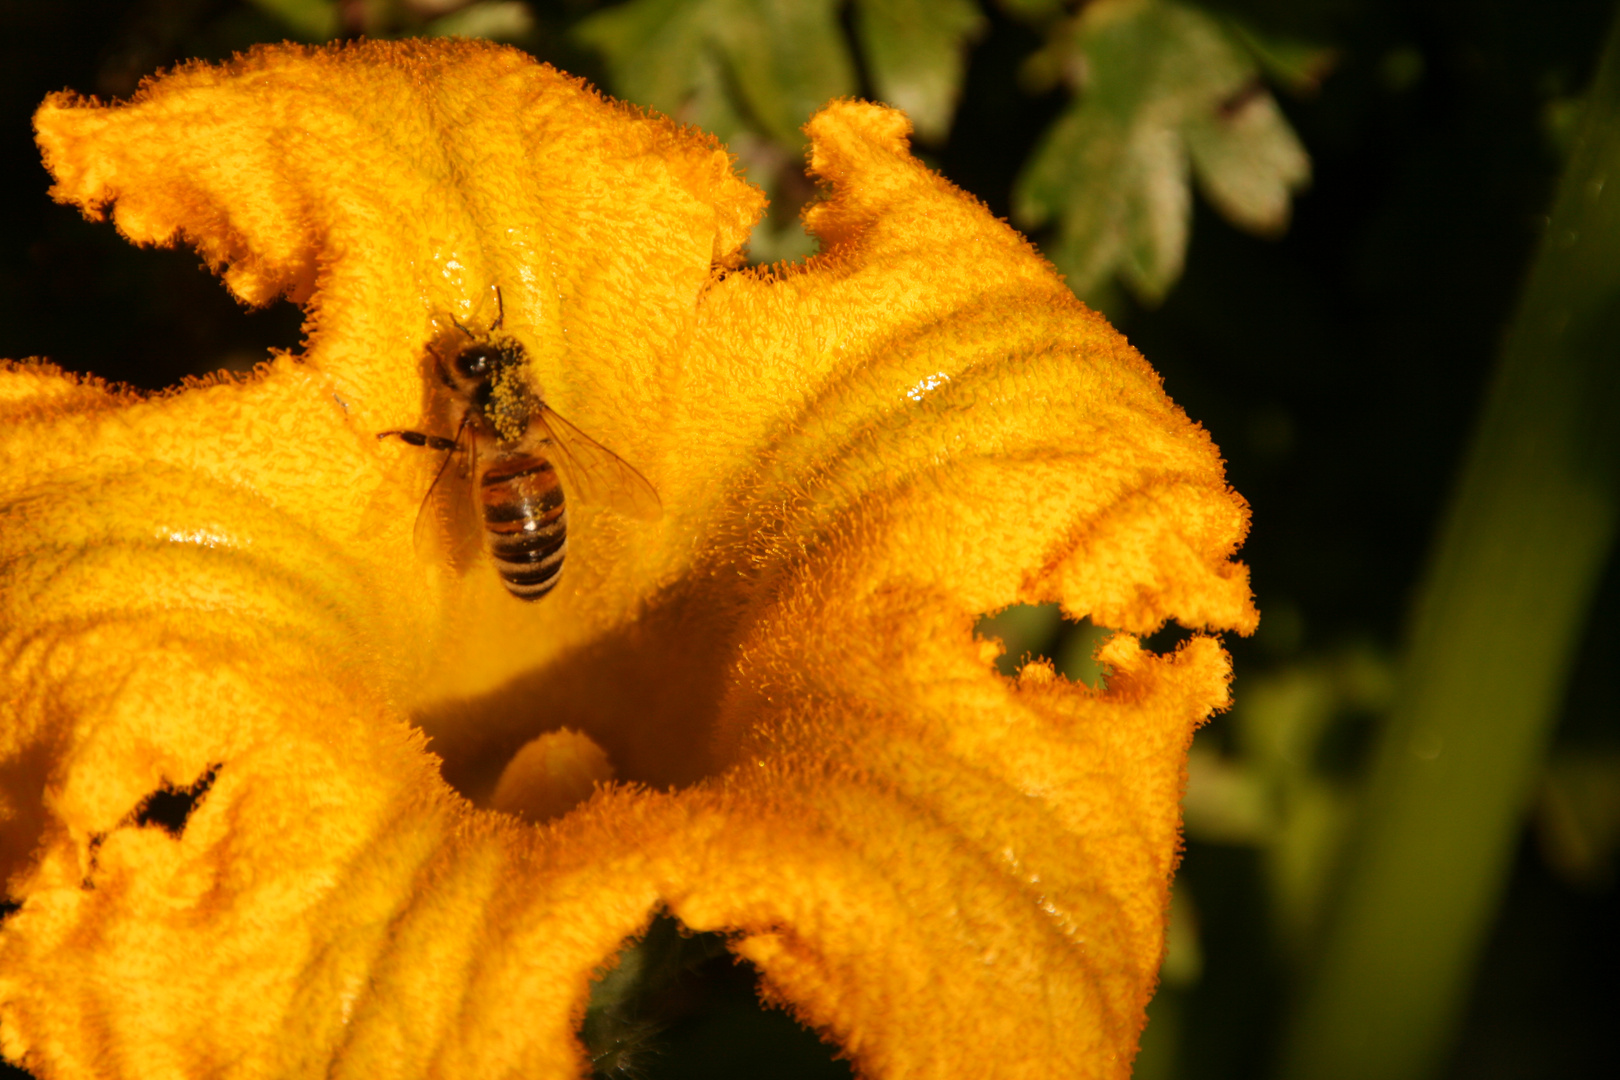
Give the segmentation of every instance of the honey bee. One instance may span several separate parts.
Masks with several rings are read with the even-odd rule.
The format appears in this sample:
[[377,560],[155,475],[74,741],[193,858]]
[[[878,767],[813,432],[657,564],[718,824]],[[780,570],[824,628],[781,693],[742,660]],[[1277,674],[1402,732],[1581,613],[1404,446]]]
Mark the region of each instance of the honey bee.
[[553,411],[527,374],[527,354],[519,339],[500,330],[505,314],[496,288],[497,316],[487,329],[477,333],[451,319],[454,337],[441,336],[430,348],[435,371],[448,396],[456,434],[449,437],[408,430],[380,431],[378,438],[395,437],[410,445],[445,453],[422,502],[415,531],[419,547],[436,519],[429,506],[446,478],[471,486],[451,499],[469,499],[481,513],[484,542],[509,593],[530,602],[550,593],[559,579],[567,547],[566,486],[579,502],[606,506],[628,516],[649,520],[662,514],[657,491],[638,471]]

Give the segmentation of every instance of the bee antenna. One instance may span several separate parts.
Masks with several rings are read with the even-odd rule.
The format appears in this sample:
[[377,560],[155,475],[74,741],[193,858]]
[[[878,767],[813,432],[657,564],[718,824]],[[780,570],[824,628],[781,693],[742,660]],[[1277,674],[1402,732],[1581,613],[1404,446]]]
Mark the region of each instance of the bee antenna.
[[492,332],[500,328],[504,319],[504,306],[500,286],[496,285],[493,287],[497,303],[497,316],[490,328]]

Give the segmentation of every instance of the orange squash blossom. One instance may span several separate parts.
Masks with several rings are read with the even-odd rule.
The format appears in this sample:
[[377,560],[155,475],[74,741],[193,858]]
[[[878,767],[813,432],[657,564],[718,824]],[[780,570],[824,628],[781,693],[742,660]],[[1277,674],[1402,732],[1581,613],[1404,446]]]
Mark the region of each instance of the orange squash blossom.
[[[1208,436],[1168,400],[1149,366],[1010,229],[909,155],[904,116],[876,105],[835,101],[806,126],[822,198],[805,216],[823,251],[802,267],[739,269],[762,200],[711,137],[614,102],[513,50],[469,42],[396,42],[323,49],[261,48],[226,65],[181,67],[117,106],[55,94],[35,118],[55,195],[142,244],[192,244],[247,304],[288,296],[306,309],[306,347],[253,373],[141,397],[25,362],[0,368],[0,876],[15,907],[0,924],[0,1051],[44,1080],[84,1077],[577,1077],[583,1066],[576,1032],[591,981],[661,908],[696,930],[725,931],[777,1001],[836,1043],[866,1078],[1127,1076],[1160,958],[1186,750],[1194,728],[1227,701],[1227,655],[1203,632],[1169,656],[1143,650],[1136,636],[1172,619],[1200,631],[1251,631],[1257,618],[1236,551],[1248,519]],[[509,598],[485,558],[434,557],[413,547],[412,522],[437,456],[375,433],[423,426],[433,403],[424,358],[436,319],[486,320],[493,285],[549,404],[647,475],[665,506],[655,523],[571,503],[570,557],[557,592],[533,606]],[[1105,690],[1071,684],[1040,663],[1001,678],[974,618],[1010,604],[1048,602],[1121,631],[1104,646]],[[177,836],[137,813],[149,794],[212,781]],[[504,765],[532,738],[563,729],[505,783],[500,805],[530,807],[529,820],[489,807]],[[555,776],[585,778],[556,805]]]

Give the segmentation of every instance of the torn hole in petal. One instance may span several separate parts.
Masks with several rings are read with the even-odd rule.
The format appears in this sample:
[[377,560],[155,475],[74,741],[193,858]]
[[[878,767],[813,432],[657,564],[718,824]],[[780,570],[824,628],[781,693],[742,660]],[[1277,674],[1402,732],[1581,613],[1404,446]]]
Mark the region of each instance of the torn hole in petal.
[[491,800],[492,808],[515,815],[532,822],[540,822],[561,816],[590,797],[597,787],[611,782],[615,777],[615,770],[605,751],[587,735],[572,729],[564,728],[542,734],[525,744],[509,762],[502,773]]
[[167,785],[154,791],[143,800],[131,817],[137,827],[159,827],[176,839],[182,836],[192,814],[211,788],[222,765],[216,764],[207,769],[194,783],[183,787]]
[[980,618],[975,624],[975,636],[987,647],[986,662],[994,664],[1000,674],[1007,677],[1020,676],[1031,664],[1044,661],[1049,669],[1073,682],[1080,682],[1094,689],[1103,689],[1107,667],[1096,659],[1097,651],[1116,631],[1095,624],[1089,619],[1071,621],[1064,618],[1058,603],[1037,605],[1018,604]]
[[614,964],[597,977],[578,1033],[595,1077],[773,1076],[815,1080],[851,1080],[855,1073],[836,1046],[766,999],[757,967],[728,952],[725,934],[692,931],[674,917],[660,910],[642,934],[626,941]]

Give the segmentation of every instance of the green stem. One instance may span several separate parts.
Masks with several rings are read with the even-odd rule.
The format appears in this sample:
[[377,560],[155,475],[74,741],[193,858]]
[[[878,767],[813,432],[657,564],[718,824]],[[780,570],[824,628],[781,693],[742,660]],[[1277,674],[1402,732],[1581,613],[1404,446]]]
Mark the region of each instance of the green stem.
[[1495,911],[1591,600],[1620,521],[1620,27],[1618,20],[1609,36],[1572,155],[1413,615],[1399,699],[1375,759],[1366,806],[1323,948],[1284,1049],[1283,1076],[1300,1080],[1421,1080],[1443,1067],[1468,996],[1477,955]]

